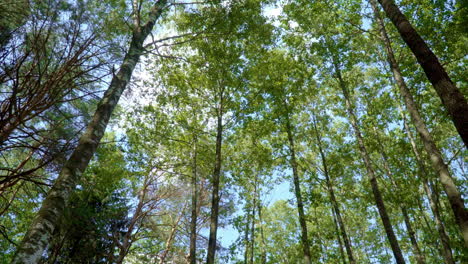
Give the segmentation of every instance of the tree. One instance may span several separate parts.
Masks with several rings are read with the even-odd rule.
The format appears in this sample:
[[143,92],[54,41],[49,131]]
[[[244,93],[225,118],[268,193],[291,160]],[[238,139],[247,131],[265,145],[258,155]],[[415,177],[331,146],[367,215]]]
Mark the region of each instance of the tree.
[[3,48],[7,45],[13,34],[17,29],[25,23],[30,10],[30,5],[28,1],[6,1],[2,3],[2,12],[0,13],[2,18],[0,21],[0,51],[3,51]]
[[[114,255],[115,245],[109,235],[115,232],[119,232],[127,226],[129,210],[129,197],[125,194],[130,188],[123,182],[130,178],[130,172],[125,168],[126,162],[123,153],[115,143],[101,144],[83,177],[80,188],[70,197],[69,205],[65,210],[58,227],[52,235],[51,242],[42,263],[70,262],[84,262],[103,263]],[[105,140],[114,141],[116,136],[106,135]]]
[[16,253],[13,263],[36,263],[39,259],[43,251],[46,247],[51,236],[63,211],[72,191],[78,182],[81,175],[86,168],[96,149],[102,137],[113,110],[117,104],[120,97],[131,77],[133,71],[143,50],[142,49],[143,42],[150,33],[156,21],[161,15],[167,1],[162,0],[157,2],[152,6],[148,16],[148,20],[145,24],[141,24],[139,10],[134,10],[135,20],[137,24],[132,33],[132,39],[129,48],[118,73],[114,75],[108,89],[101,100],[93,118],[79,142],[73,153],[64,165],[58,177],[43,203],[39,211]]
[[334,59],[333,63],[334,65],[336,77],[338,81],[346,102],[346,106],[358,143],[359,149],[367,171],[375,201],[389,241],[395,258],[398,263],[405,263],[398,241],[394,233],[393,228],[388,215],[377,181],[373,167],[371,163],[369,155],[365,146],[356,116],[355,116],[349,93],[339,68],[339,62]]
[[[468,103],[465,97],[452,81],[436,56],[410,23],[406,17],[395,4],[393,0],[378,0],[385,12],[397,29],[403,39],[414,54],[418,62],[424,70],[428,79],[432,84],[437,93],[441,99],[443,104],[450,115],[452,120],[466,147],[468,148],[468,129],[466,124],[468,123]],[[466,211],[463,213],[464,209],[456,207],[455,210],[460,214],[464,214],[464,218],[459,220],[466,242],[467,233],[466,229],[468,224],[466,224],[467,220]]]
[[331,202],[333,207],[333,214],[336,220],[335,220],[338,224],[339,229],[339,233],[340,233],[344,242],[348,259],[351,264],[355,263],[355,258],[354,260],[353,252],[350,240],[346,231],[345,225],[342,218],[338,202],[337,202],[333,185],[332,181],[329,174],[328,165],[327,161],[322,145],[322,139],[318,127],[317,122],[318,124],[317,118],[312,111],[312,124],[315,136],[316,142],[317,147],[319,152],[322,164],[322,168],[326,181],[327,187],[330,197]]
[[312,263],[306,218],[303,199],[300,182],[300,175],[297,155],[297,137],[294,116],[301,108],[302,104],[300,96],[302,92],[299,89],[304,85],[303,68],[289,70],[291,65],[299,64],[287,54],[280,51],[274,51],[265,55],[265,59],[261,60],[257,67],[266,69],[257,70],[263,73],[266,71],[266,74],[257,76],[254,82],[259,86],[260,90],[269,101],[269,108],[272,109],[270,118],[275,119],[278,123],[278,129],[280,133],[284,133],[285,138],[280,138],[285,141],[278,144],[287,149],[287,157],[286,165],[292,170],[292,179],[297,206],[301,231],[301,242],[303,251],[304,263]]
[[[466,148],[436,94],[422,68],[414,60],[398,29],[382,18],[378,1],[319,0],[165,1],[122,0],[98,1],[80,0],[30,1],[0,5],[0,56],[0,120],[4,138],[0,148],[0,263],[227,263],[238,264],[315,263],[467,263],[462,223],[466,175]],[[412,15],[411,21],[456,85],[465,83],[466,43],[462,2],[422,0],[418,3],[402,2],[402,12]]]
[[383,21],[378,12],[375,1],[371,1],[378,24],[379,23],[381,38],[385,45],[389,63],[395,80],[404,99],[404,101],[414,124],[424,144],[425,149],[429,153],[433,167],[438,172],[440,181],[444,184],[444,189],[448,196],[457,222],[463,235],[466,245],[468,245],[468,212],[465,208],[463,200],[443,158],[423,120],[420,114],[412,96],[404,80],[397,63],[391,45],[390,40],[387,34]]

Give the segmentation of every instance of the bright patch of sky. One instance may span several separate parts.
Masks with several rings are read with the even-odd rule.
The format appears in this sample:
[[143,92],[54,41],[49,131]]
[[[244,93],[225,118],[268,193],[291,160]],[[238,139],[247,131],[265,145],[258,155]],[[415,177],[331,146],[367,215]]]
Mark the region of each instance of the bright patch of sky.
[[279,27],[280,25],[280,23],[278,19],[282,13],[283,9],[282,6],[276,6],[268,5],[264,8],[263,13],[263,15],[269,19],[269,22],[273,24],[274,26]]
[[263,14],[267,17],[272,18],[276,18],[281,15],[282,11],[282,7],[281,6],[277,7],[268,6],[264,9]]

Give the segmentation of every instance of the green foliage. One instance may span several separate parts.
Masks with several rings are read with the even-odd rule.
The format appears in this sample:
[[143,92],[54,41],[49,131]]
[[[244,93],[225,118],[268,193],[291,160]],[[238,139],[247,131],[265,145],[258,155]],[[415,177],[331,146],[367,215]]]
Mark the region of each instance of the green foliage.
[[[278,263],[301,263],[303,256],[296,199],[293,194],[290,132],[294,147],[313,263],[348,263],[329,186],[333,188],[356,263],[392,263],[393,257],[375,205],[373,195],[353,132],[338,78],[338,69],[346,86],[390,217],[405,258],[415,264],[415,254],[401,212],[402,205],[406,208],[420,248],[428,263],[442,263],[440,240],[423,183],[426,178],[433,186],[456,263],[465,263],[468,257],[447,198],[409,119],[388,67],[386,56],[367,2],[346,0],[284,1],[239,0],[239,1],[169,2],[167,14],[145,44],[145,56],[122,105],[115,111],[112,123],[69,203],[43,259],[42,263],[115,263],[121,254],[125,263],[171,263],[186,263],[189,250],[192,189],[198,190],[197,219],[197,262],[205,261],[209,228],[218,117],[222,119],[222,132],[219,229],[217,263],[271,264]],[[78,87],[58,101],[33,118],[27,120],[1,148],[0,177],[0,263],[8,263],[57,173],[76,143],[76,135],[90,118],[97,101],[87,94],[97,91],[109,70],[99,68],[73,81]],[[44,54],[57,59],[39,61],[31,73],[45,66],[59,62],[73,24],[84,31],[78,40],[93,35],[97,38],[86,50],[97,54],[87,62],[113,64],[123,58],[122,48],[126,46],[134,26],[133,1],[139,5],[141,22],[146,20],[152,1],[109,0],[105,1],[53,1],[53,8],[40,1],[18,1],[0,10],[0,55],[31,33],[31,17],[48,20],[55,32],[47,39],[37,38],[18,48],[32,51],[39,40],[46,42]],[[402,1],[398,4],[433,50],[462,92],[468,95],[466,68],[467,39],[466,30],[466,1]],[[391,23],[385,21],[402,72],[429,129],[449,166],[461,193],[467,193],[466,151],[440,102],[423,72]],[[403,122],[408,123],[427,172],[423,176]],[[0,92],[13,94],[8,82],[1,81]],[[264,14],[280,10],[280,15],[269,18]],[[5,59],[5,65],[14,65],[14,61]],[[321,153],[328,164],[325,171]],[[46,10],[56,10],[49,18]],[[198,181],[192,186],[195,173]]]
[[82,182],[72,197],[65,213],[62,218],[60,229],[55,231],[53,240],[45,263],[67,262],[82,263],[106,263],[109,256],[114,254],[115,246],[112,237],[114,233],[122,232],[128,224],[128,216],[131,205],[130,201],[131,197],[128,193],[131,189],[125,182],[131,179],[131,174],[127,169],[123,153],[115,143],[115,136],[109,135],[103,139],[112,143],[103,143],[98,150],[95,158],[86,171]]

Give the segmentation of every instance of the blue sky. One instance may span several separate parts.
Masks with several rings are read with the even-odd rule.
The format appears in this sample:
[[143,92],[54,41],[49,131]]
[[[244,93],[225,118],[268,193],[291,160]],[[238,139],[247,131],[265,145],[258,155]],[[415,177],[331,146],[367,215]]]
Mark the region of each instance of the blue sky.
[[[290,189],[290,183],[285,181],[281,182],[283,183],[277,185],[273,188],[269,194],[262,196],[265,206],[270,206],[275,202],[279,200],[293,199],[293,195]],[[218,231],[218,238],[222,246],[226,248],[228,247],[238,238],[239,234],[235,228],[231,226],[224,228],[220,228]],[[239,211],[238,213],[243,211]]]

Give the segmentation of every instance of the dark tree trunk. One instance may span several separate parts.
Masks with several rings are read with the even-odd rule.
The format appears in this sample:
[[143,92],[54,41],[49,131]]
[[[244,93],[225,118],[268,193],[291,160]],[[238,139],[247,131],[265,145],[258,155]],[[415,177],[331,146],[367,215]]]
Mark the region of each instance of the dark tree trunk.
[[338,202],[337,202],[333,186],[332,180],[330,179],[330,175],[328,170],[328,166],[325,154],[322,147],[322,139],[319,133],[317,126],[317,121],[314,115],[313,120],[313,127],[315,131],[316,140],[322,163],[323,170],[326,182],[334,212],[335,212],[341,236],[342,236],[345,245],[346,251],[350,264],[355,264],[356,262],[354,258],[350,239],[348,237],[344,223],[341,214]]
[[304,264],[312,264],[311,259],[310,247],[309,243],[307,226],[305,217],[303,201],[301,192],[299,176],[297,165],[296,155],[295,150],[295,145],[292,128],[290,122],[289,117],[289,113],[287,113],[286,120],[286,130],[288,137],[290,153],[290,161],[293,173],[293,179],[298,212],[299,216],[299,221],[301,229],[301,241],[303,249],[304,257]]
[[381,219],[394,256],[396,260],[397,264],[401,264],[405,263],[404,258],[390,220],[380,191],[375,173],[360,130],[357,118],[354,112],[350,97],[345,82],[342,77],[339,67],[338,59],[333,55],[333,62],[335,69],[336,76],[345,99],[346,108],[349,115],[349,120],[353,128],[357,141],[360,153],[367,171],[368,176],[376,205]]
[[[421,251],[419,246],[409,217],[407,208],[402,200],[395,196],[394,199],[400,206],[399,206],[402,213],[407,231],[408,236],[410,239],[411,244],[413,248],[413,252],[415,256],[416,262],[419,264],[425,264],[425,258]],[[393,189],[393,193],[398,193],[401,189],[399,185],[395,179],[390,167],[387,156],[384,149],[379,145],[379,150],[382,156],[384,168],[392,184]],[[374,128],[375,133],[375,137],[381,142],[382,142],[378,131]]]
[[261,247],[262,247],[261,252],[261,264],[266,264],[267,260],[266,250],[266,246],[263,228],[262,208],[261,202],[260,198],[257,204],[258,208],[259,225],[260,229]]
[[216,150],[215,154],[216,158],[215,163],[212,182],[212,203],[210,219],[210,231],[208,245],[207,260],[206,264],[214,264],[215,260],[217,233],[218,224],[219,208],[220,197],[219,196],[219,190],[221,171],[222,159],[221,154],[222,145],[223,123],[223,95],[220,96],[221,99],[219,107],[217,110],[217,125],[216,146]]
[[129,49],[117,74],[113,76],[112,80],[108,88],[100,102],[92,119],[83,135],[82,135],[76,148],[69,159],[64,165],[57,179],[45,198],[39,211],[33,221],[17,250],[12,263],[18,264],[21,263],[28,264],[37,263],[40,259],[44,250],[48,246],[51,236],[57,225],[71,194],[75,188],[100,142],[109,121],[111,115],[130,79],[134,69],[143,51],[142,45],[147,36],[149,35],[156,21],[161,15],[167,0],[160,0],[154,4],[151,10],[148,22],[141,27],[134,30]]
[[197,138],[198,137],[194,136],[194,145],[192,167],[191,191],[192,195],[191,208],[190,236],[190,243],[189,264],[196,264],[196,251],[197,229],[197,222],[198,194],[198,190],[197,186],[198,182],[197,175]]
[[[449,114],[465,145],[468,149],[468,104],[466,99],[459,89],[454,84],[441,64],[436,56],[410,23],[406,17],[395,4],[393,0],[378,0],[383,8],[385,12],[397,29],[403,39],[416,57],[418,62],[424,70],[427,77],[432,84]],[[468,235],[466,232],[464,235]]]
[[346,259],[345,253],[344,252],[343,245],[340,228],[339,228],[336,217],[336,213],[334,208],[332,208],[332,215],[335,228],[335,230],[337,237],[339,248],[340,255],[342,259],[343,263],[343,264],[347,264]]
[[[395,80],[404,99],[407,109],[409,112],[414,125],[422,140],[425,148],[430,157],[433,166],[438,175],[450,202],[456,221],[459,226],[465,242],[465,246],[468,247],[468,213],[465,207],[464,202],[458,189],[443,159],[442,155],[437,147],[422,118],[411,94],[402,76],[392,50],[390,40],[387,35],[383,21],[379,14],[375,1],[371,0],[377,21],[379,23],[381,36],[386,48],[389,62]],[[406,19],[400,12],[397,7],[393,4],[393,1],[383,1],[379,0],[382,4],[387,13],[392,12],[397,12],[401,15],[395,15],[395,19],[401,23],[403,28],[411,27],[408,22],[404,22],[402,19]],[[459,108],[457,111],[466,118],[465,124],[468,124],[468,111],[463,112]],[[449,100],[450,102],[458,100],[455,92],[450,92],[448,96],[453,98]],[[421,45],[426,43],[421,40]],[[431,51],[432,56],[436,59]],[[468,142],[465,139],[465,144]],[[411,28],[413,32],[415,30]],[[431,54],[425,54],[428,56]]]

